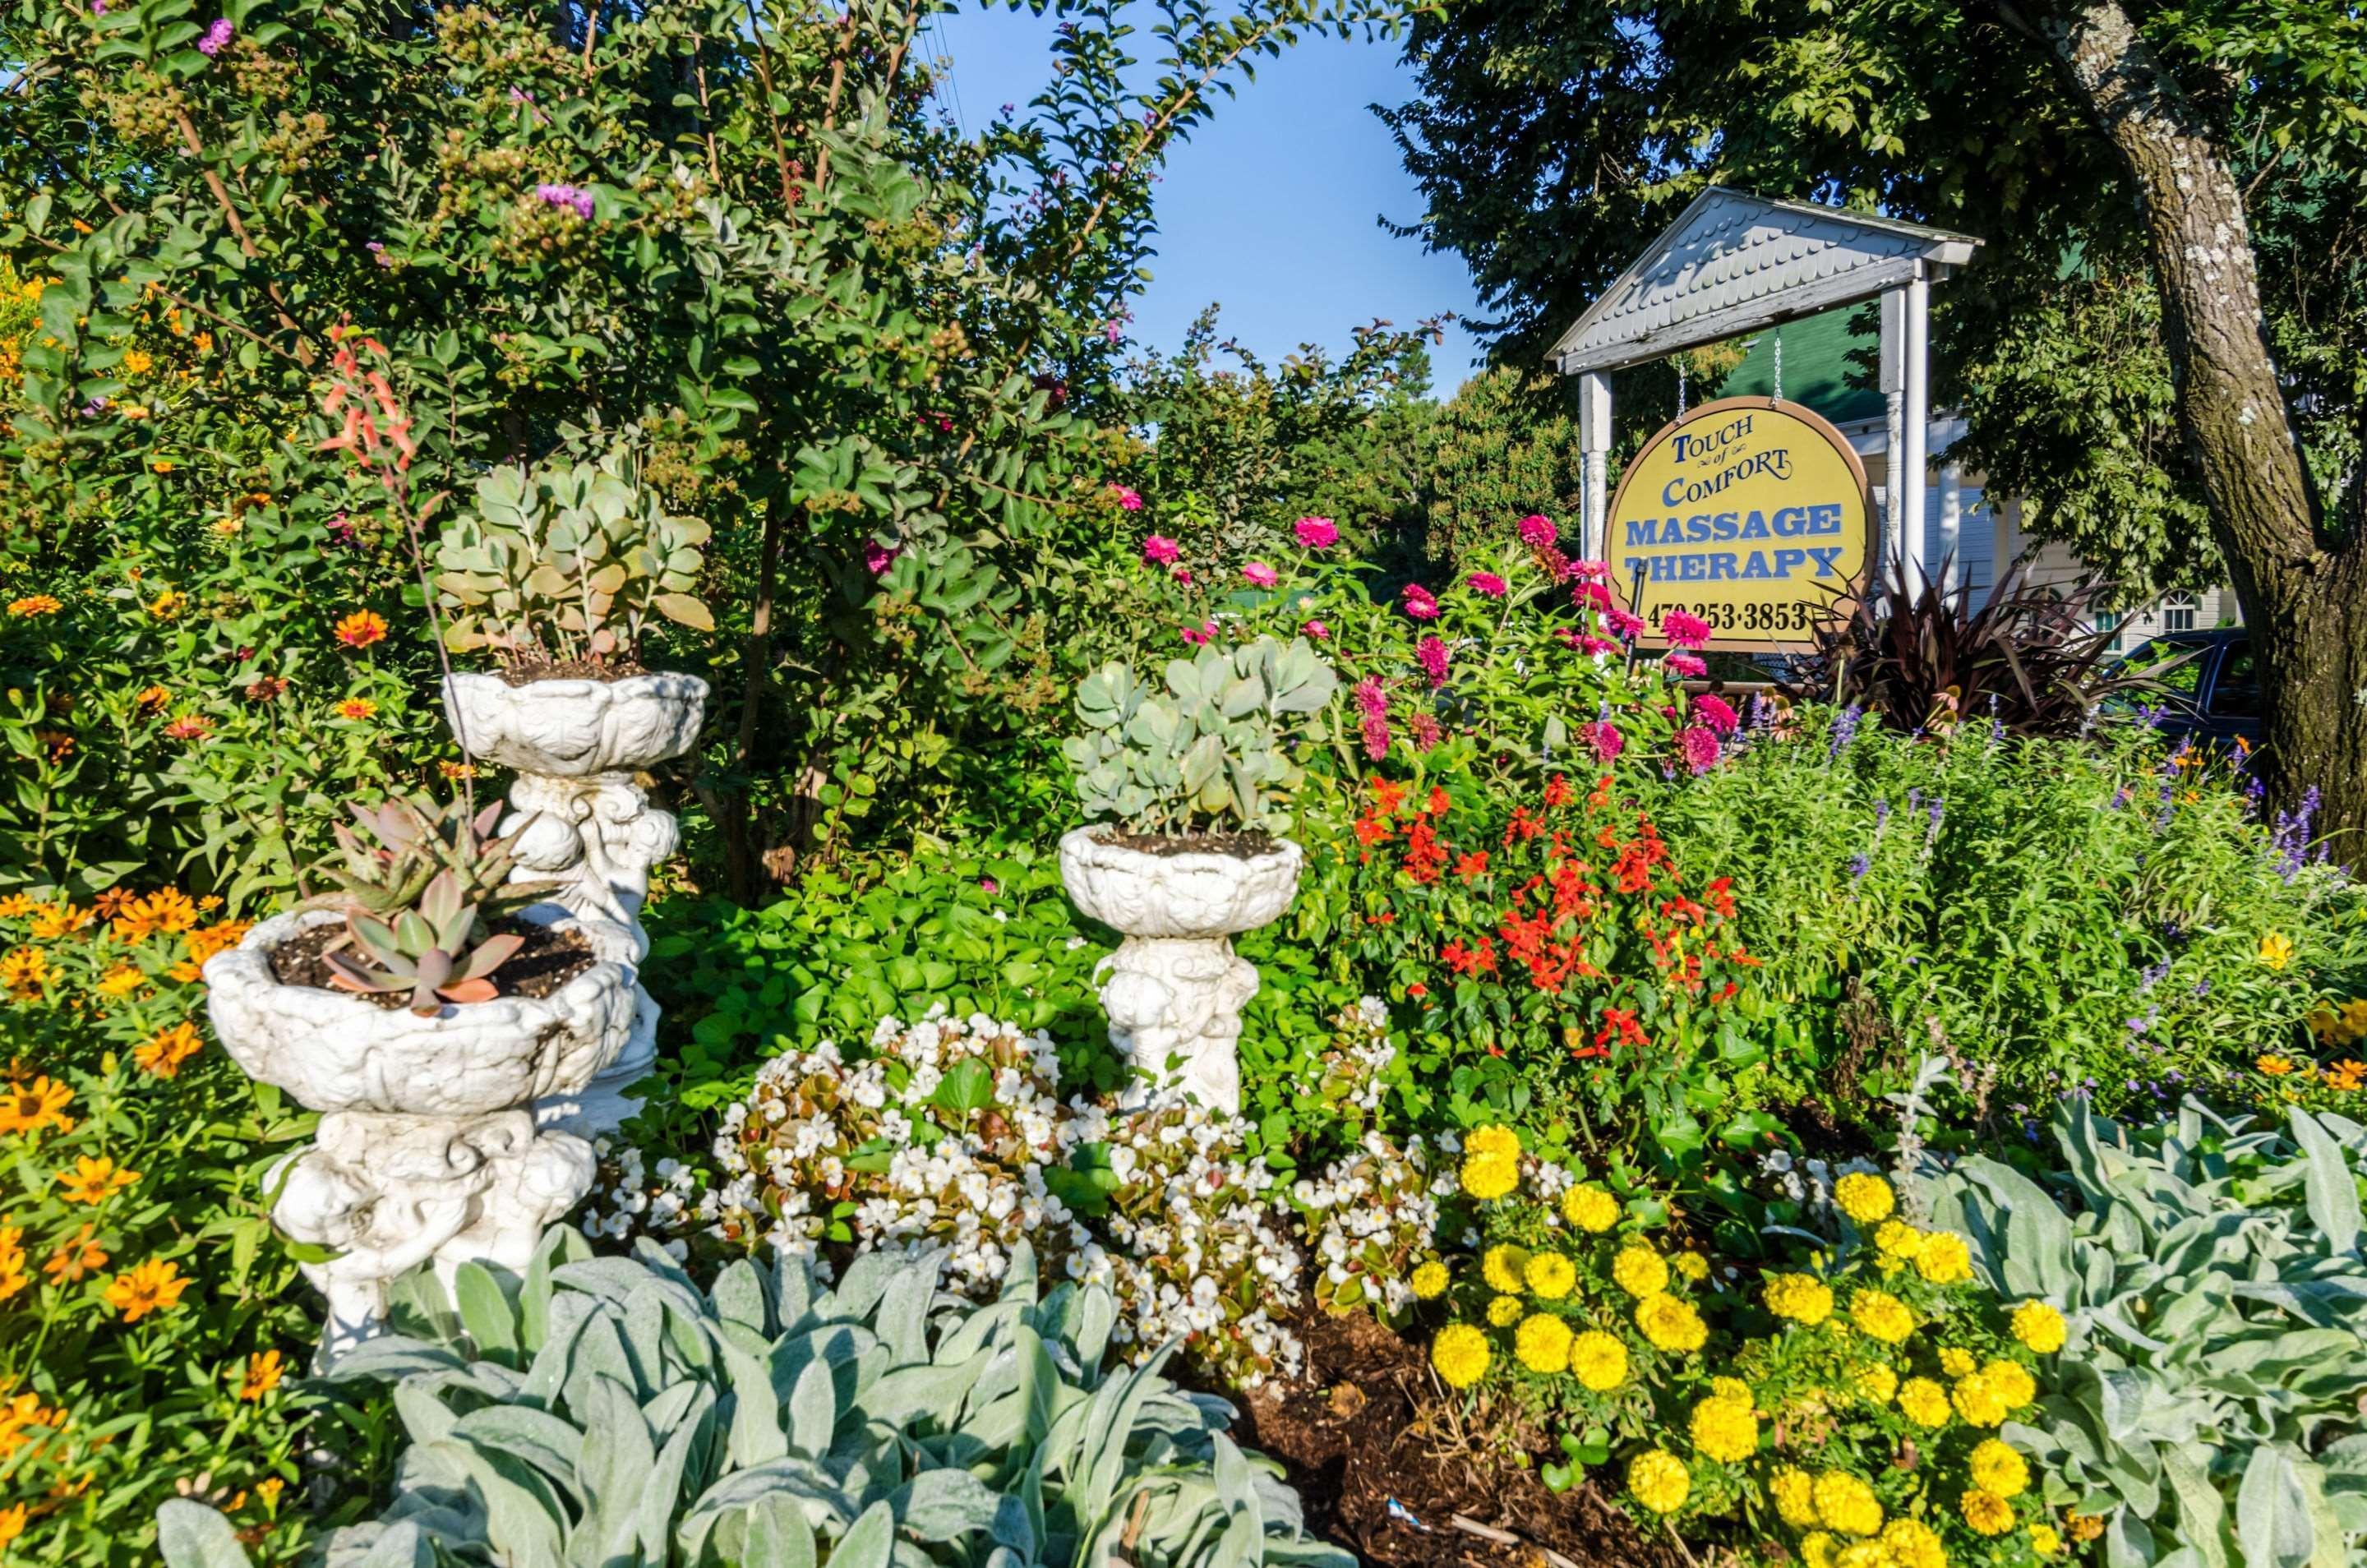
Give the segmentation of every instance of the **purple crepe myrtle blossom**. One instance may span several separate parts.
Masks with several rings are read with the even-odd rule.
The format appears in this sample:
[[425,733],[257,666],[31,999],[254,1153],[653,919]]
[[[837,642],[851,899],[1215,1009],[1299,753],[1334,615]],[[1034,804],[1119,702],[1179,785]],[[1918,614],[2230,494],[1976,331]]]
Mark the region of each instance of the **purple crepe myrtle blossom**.
[[234,26],[229,18],[223,17],[212,22],[196,46],[199,51],[210,59],[230,44],[234,32]]
[[589,220],[594,215],[594,197],[590,191],[570,184],[546,182],[537,185],[534,195],[539,199],[551,206],[572,209],[582,220]]
[[862,559],[866,569],[874,578],[886,574],[900,552],[901,546],[883,547],[875,540],[866,540]]

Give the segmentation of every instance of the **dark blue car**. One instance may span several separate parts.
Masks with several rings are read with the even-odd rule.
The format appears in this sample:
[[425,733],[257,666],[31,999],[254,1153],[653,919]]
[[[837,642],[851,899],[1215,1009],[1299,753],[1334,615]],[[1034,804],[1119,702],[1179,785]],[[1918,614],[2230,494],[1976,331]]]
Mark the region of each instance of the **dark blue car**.
[[2260,686],[2247,631],[2237,626],[2167,634],[2148,640],[2115,665],[2116,674],[2145,674],[2168,693],[2148,692],[2139,699],[2149,708],[2160,708],[2159,728],[2172,736],[2191,735],[2198,743],[2214,741],[2224,744],[2238,739],[2257,748],[2261,733]]

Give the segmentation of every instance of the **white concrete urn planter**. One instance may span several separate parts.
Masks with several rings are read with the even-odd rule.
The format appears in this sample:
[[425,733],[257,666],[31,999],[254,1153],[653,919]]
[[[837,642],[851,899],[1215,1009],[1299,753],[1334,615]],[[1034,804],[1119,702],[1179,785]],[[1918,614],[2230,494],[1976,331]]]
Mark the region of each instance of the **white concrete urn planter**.
[[1277,919],[1294,897],[1303,860],[1301,848],[1286,840],[1252,857],[1203,850],[1161,854],[1103,840],[1107,827],[1093,825],[1071,830],[1059,842],[1064,886],[1079,910],[1123,933],[1125,941],[1095,970],[1113,1043],[1154,1079],[1174,1078],[1206,1105],[1229,1115],[1239,1112],[1240,1010],[1260,987],[1256,968],[1234,954],[1229,937]]
[[538,1129],[532,1107],[540,1098],[583,1091],[624,1050],[637,1015],[636,956],[629,931],[538,906],[525,917],[583,933],[595,961],[547,998],[505,997],[420,1016],[338,991],[278,982],[269,954],[301,931],[344,918],[328,910],[293,911],[263,923],[205,965],[210,1017],[226,1050],[244,1071],[323,1114],[312,1143],[273,1168],[274,1221],[291,1238],[335,1251],[334,1258],[300,1267],[329,1300],[323,1360],[370,1334],[383,1318],[388,1281],[415,1265],[431,1260],[448,1287],[459,1263],[475,1259],[522,1270],[540,1234],[589,1191],[595,1161],[589,1143],[570,1132]]
[[[583,919],[614,922],[632,933],[636,961],[647,956],[648,938],[639,919],[654,864],[679,851],[681,838],[674,814],[653,805],[638,773],[690,750],[699,735],[708,687],[698,677],[674,672],[654,672],[616,680],[546,679],[514,686],[496,674],[456,673],[445,684],[447,710],[467,754],[516,771],[501,831],[521,833],[515,880],[559,880],[558,901]],[[645,1074],[653,1055],[658,1008],[643,990],[637,995],[638,1019],[627,1049],[600,1081],[544,1101],[542,1119],[588,1132],[612,1129],[634,1108],[625,1090]]]

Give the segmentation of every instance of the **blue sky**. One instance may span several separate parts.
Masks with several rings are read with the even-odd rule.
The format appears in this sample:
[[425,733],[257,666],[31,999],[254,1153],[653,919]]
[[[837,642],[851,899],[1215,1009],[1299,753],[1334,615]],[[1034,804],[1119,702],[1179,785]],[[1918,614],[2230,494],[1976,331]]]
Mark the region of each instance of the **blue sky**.
[[[1272,361],[1310,340],[1337,354],[1349,345],[1352,328],[1380,316],[1402,327],[1444,312],[1478,313],[1467,273],[1457,255],[1426,254],[1418,240],[1397,238],[1377,225],[1378,216],[1409,221],[1421,211],[1421,197],[1371,103],[1401,104],[1414,95],[1395,43],[1308,39],[1271,61],[1172,154],[1157,192],[1158,249],[1129,333],[1138,342],[1167,351],[1178,346],[1192,318],[1211,300],[1223,303],[1220,330]],[[970,8],[933,20],[924,45],[953,59],[951,91],[965,128],[974,133],[1005,101],[1025,106],[1048,77],[1051,17]],[[1469,333],[1452,326],[1432,357],[1438,395],[1448,395],[1478,358]],[[1157,46],[1146,34],[1138,39],[1144,52]]]

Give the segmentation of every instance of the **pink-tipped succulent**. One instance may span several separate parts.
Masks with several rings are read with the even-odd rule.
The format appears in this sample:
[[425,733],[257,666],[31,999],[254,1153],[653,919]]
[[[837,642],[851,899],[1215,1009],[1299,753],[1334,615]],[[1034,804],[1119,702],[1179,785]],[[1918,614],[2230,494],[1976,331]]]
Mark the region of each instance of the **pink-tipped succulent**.
[[471,819],[458,801],[437,810],[431,804],[393,796],[373,810],[352,807],[357,821],[379,841],[370,846],[341,825],[336,833],[347,863],[323,869],[341,890],[315,902],[345,912],[346,933],[323,957],[334,986],[367,994],[410,992],[412,1011],[430,1017],[444,1004],[489,1000],[498,994],[491,976],[524,945],[522,936],[492,932],[492,923],[550,894],[555,883],[510,881],[515,837],[493,836],[502,807],[494,802]]

